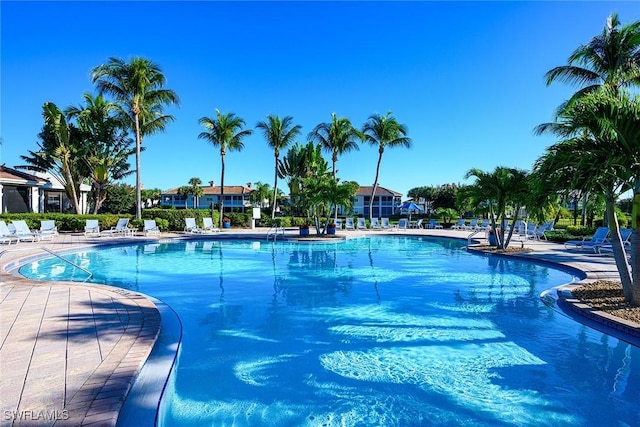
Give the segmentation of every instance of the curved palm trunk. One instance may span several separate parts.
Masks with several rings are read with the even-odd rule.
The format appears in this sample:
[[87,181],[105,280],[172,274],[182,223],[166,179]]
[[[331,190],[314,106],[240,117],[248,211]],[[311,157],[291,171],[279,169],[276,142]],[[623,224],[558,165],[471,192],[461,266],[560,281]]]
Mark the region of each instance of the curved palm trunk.
[[383,151],[382,147],[379,150],[379,156],[377,164],[376,173],[374,182],[373,189],[369,204],[369,217],[370,221],[372,220],[373,216],[373,204],[374,198],[377,188],[380,167]]
[[223,220],[224,214],[223,216],[224,208],[224,187],[225,165],[225,156],[224,152],[221,152],[221,187],[220,210],[220,222],[219,227],[222,228],[223,226]]
[[[640,305],[640,300],[636,300],[640,295],[634,291],[634,287],[632,275],[627,261],[626,254],[620,235],[617,218],[615,211],[615,199],[606,196],[607,214],[611,238],[612,249],[614,257],[619,274],[625,298],[625,300],[635,305]],[[634,238],[636,233],[634,232]]]
[[640,180],[636,178],[636,182],[634,186],[632,219],[633,219],[632,228],[633,226],[633,233],[631,237],[631,266],[632,274],[633,303],[636,305],[640,305],[640,230],[637,228],[640,224]]
[[139,113],[134,113],[135,122],[136,142],[136,202],[136,219],[141,219],[141,186],[140,163],[140,152],[142,140],[140,132]]
[[279,156],[277,153],[275,156],[275,163],[274,186],[272,203],[272,207],[271,220],[275,219],[276,203],[277,192],[278,174],[277,170],[278,168],[278,162]]

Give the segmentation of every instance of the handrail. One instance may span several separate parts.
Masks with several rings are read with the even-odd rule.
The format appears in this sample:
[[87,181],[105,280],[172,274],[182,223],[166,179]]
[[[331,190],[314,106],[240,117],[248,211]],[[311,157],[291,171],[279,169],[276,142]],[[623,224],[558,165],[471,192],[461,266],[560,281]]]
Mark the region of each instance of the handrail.
[[[0,259],[6,252],[12,252],[24,250],[28,250],[39,249],[44,251],[62,260],[76,268],[79,269],[88,274],[88,276],[85,281],[89,280],[93,275],[89,270],[78,265],[72,261],[62,256],[43,246],[32,246],[28,247],[11,249],[7,249],[0,252]],[[0,282],[1,280],[1,274],[0,276]]]
[[470,246],[471,244],[471,238],[477,234],[481,232],[485,232],[485,240],[486,238],[486,230],[482,229],[481,229],[473,231],[471,234],[469,234],[467,238],[468,240],[468,245],[466,246]]
[[276,225],[277,224],[272,224],[268,231],[266,236],[267,240],[269,240],[269,236],[273,236],[274,243],[275,242],[277,238],[277,234],[280,233],[284,236],[284,227]]

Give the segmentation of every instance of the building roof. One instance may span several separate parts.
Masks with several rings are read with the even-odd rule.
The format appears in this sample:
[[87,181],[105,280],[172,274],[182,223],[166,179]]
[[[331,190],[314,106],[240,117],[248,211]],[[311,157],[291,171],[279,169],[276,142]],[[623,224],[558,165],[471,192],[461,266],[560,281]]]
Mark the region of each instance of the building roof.
[[47,180],[31,174],[27,173],[11,168],[7,167],[4,165],[0,165],[0,183],[23,184],[28,184],[32,186],[42,185],[48,182]]
[[[224,186],[224,195],[237,195],[241,194],[242,195],[249,194],[254,190],[248,187],[242,186]],[[221,195],[221,186],[202,186],[203,195]],[[162,194],[178,194],[179,187],[162,192]]]
[[[390,196],[401,197],[402,194],[386,188],[378,186],[375,193],[376,196]],[[373,190],[373,186],[360,186],[356,194],[358,196],[371,196]]]

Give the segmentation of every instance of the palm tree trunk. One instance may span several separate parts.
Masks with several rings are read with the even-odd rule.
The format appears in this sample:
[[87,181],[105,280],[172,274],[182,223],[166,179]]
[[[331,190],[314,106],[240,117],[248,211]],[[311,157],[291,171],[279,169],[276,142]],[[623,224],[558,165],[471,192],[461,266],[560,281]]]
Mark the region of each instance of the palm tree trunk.
[[225,155],[221,153],[221,188],[220,209],[220,222],[219,227],[222,228],[223,226],[223,220],[224,214],[223,216],[224,208],[224,187],[225,165]]
[[77,194],[76,189],[69,165],[65,161],[63,165],[65,177],[69,188],[68,192],[70,193],[76,214],[82,214],[82,213],[78,199],[78,195]]
[[611,239],[611,243],[614,257],[619,274],[623,290],[625,296],[625,300],[635,305],[640,305],[640,301],[634,302],[635,298],[640,297],[640,295],[634,292],[634,287],[632,275],[627,261],[626,254],[620,235],[617,218],[615,211],[615,199],[606,195],[607,214],[607,218],[609,225]]
[[275,219],[276,204],[277,190],[278,175],[277,171],[278,165],[278,159],[279,157],[277,153],[275,156],[275,166],[274,183],[273,198],[271,217],[272,220]]
[[373,188],[372,193],[369,204],[369,217],[370,221],[372,220],[373,216],[373,202],[377,187],[379,175],[379,171],[383,152],[382,149],[379,149],[379,156],[377,164],[376,173]]
[[141,186],[140,163],[140,153],[142,140],[140,132],[139,117],[139,113],[134,113],[135,128],[136,136],[136,219],[141,219]]
[[632,224],[633,232],[631,238],[631,262],[633,298],[633,305],[640,305],[640,232],[639,228],[640,222],[640,179],[635,180],[633,199],[632,218]]

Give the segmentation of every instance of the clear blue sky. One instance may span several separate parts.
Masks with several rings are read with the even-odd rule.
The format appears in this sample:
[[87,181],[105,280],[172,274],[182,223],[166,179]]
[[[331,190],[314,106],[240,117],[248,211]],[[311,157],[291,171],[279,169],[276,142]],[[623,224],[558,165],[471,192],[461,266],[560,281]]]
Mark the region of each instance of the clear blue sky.
[[[559,82],[547,88],[542,75],[554,66],[565,64],[569,53],[601,32],[609,13],[616,11],[624,24],[640,19],[638,2],[142,2],[1,2],[1,162],[11,167],[22,163],[19,156],[36,149],[37,136],[42,126],[42,104],[50,100],[62,108],[81,104],[83,92],[96,92],[89,78],[90,70],[113,56],[127,60],[138,55],[156,61],[167,77],[167,87],[178,93],[181,107],[166,110],[176,118],[165,133],[146,138],[141,170],[144,187],[166,189],[186,185],[191,177],[220,182],[220,152],[196,136],[202,131],[198,118],[215,115],[215,109],[240,115],[251,129],[268,114],[291,115],[303,128],[300,143],[319,122],[330,121],[331,112],[349,118],[359,128],[371,114],[391,111],[408,129],[414,148],[385,150],[380,171],[380,185],[406,194],[412,187],[464,182],[464,173],[473,167],[489,171],[500,165],[528,169],[553,140],[531,134],[535,125],[552,120],[555,108],[575,90]],[[226,155],[226,185],[260,181],[273,185],[274,158],[260,131],[245,140],[245,150]],[[338,163],[339,177],[366,185],[373,184],[378,148],[362,145],[360,150],[343,156]]]

